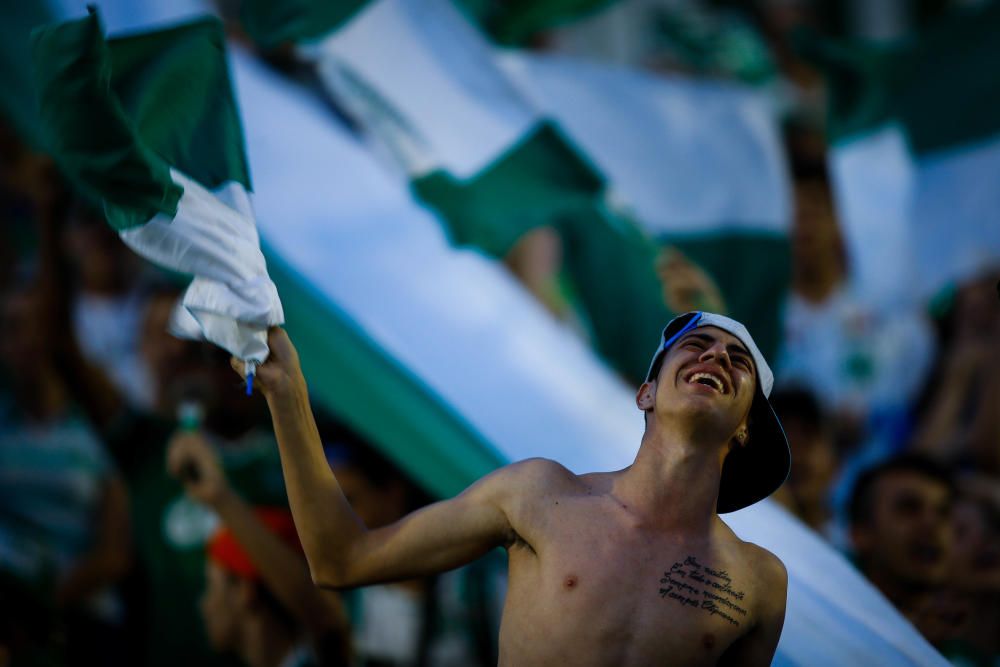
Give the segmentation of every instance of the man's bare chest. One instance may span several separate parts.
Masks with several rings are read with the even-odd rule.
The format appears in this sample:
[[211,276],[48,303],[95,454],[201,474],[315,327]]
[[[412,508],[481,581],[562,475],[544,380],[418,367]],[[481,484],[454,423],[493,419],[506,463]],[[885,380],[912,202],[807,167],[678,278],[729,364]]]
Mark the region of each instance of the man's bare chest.
[[524,601],[524,607],[533,609],[531,624],[546,626],[553,638],[564,632],[583,632],[584,641],[611,642],[642,654],[647,659],[666,655],[717,658],[725,648],[748,630],[753,621],[751,574],[725,549],[701,540],[689,540],[680,535],[659,534],[622,524],[596,513],[585,523],[568,518],[549,527],[537,553],[512,555],[511,584],[512,602]]

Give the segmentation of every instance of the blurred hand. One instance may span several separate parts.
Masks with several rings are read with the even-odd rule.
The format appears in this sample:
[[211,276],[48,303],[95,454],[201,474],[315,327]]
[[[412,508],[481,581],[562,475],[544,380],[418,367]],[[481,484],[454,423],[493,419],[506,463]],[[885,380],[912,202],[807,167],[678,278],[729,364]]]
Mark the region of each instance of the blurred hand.
[[231,491],[220,464],[218,456],[210,444],[199,431],[182,431],[174,435],[168,444],[166,465],[169,473],[183,484],[186,492],[195,499],[209,506],[217,506]]
[[676,248],[667,246],[663,248],[657,256],[655,268],[661,283],[664,303],[674,314],[697,310],[726,314],[726,306],[720,291],[714,280],[700,267],[691,261]]
[[[272,327],[269,331],[268,339],[269,355],[265,362],[255,370],[254,386],[258,388],[266,398],[270,398],[274,395],[293,390],[303,381],[298,354],[286,332],[281,327]],[[245,366],[244,361],[233,356],[230,361],[232,368],[245,380]]]

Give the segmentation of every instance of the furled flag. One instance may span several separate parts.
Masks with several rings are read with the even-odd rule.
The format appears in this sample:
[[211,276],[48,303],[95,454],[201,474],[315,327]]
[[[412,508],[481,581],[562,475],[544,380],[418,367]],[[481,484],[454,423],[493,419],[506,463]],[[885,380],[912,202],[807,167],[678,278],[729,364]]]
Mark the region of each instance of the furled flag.
[[184,337],[203,338],[223,347],[252,367],[267,359],[267,328],[284,322],[276,288],[268,276],[249,198],[250,182],[238,112],[231,90],[222,27],[216,19],[205,19],[164,30],[109,40],[104,36],[98,15],[94,11],[85,18],[42,28],[33,33],[33,58],[42,119],[53,154],[79,190],[103,203],[107,221],[135,252],[167,268],[194,276],[171,322],[172,331]]
[[774,110],[759,91],[740,84],[650,74],[627,68],[561,57],[509,51],[499,59],[504,70],[533,103],[541,108],[607,178],[609,200],[659,245],[673,245],[708,271],[722,290],[730,315],[748,324],[766,355],[776,351],[780,334],[780,313],[790,278],[789,230],[791,221],[790,183]]
[[951,283],[968,279],[1000,263],[1000,86],[997,68],[1000,64],[1000,4],[987,2],[983,7],[961,9],[912,39],[888,45],[803,40],[803,50],[825,68],[829,91],[828,130],[832,146],[830,161],[833,184],[852,272],[876,302],[923,300]]

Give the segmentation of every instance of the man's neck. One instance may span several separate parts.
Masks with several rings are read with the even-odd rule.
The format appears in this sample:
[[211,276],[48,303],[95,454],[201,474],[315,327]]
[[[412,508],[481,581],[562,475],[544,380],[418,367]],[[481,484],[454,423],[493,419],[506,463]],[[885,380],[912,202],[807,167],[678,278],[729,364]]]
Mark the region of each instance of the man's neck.
[[644,436],[634,463],[617,476],[613,492],[634,510],[656,525],[695,532],[706,531],[713,525],[715,519],[721,469],[719,446],[694,442],[682,435],[649,429]]

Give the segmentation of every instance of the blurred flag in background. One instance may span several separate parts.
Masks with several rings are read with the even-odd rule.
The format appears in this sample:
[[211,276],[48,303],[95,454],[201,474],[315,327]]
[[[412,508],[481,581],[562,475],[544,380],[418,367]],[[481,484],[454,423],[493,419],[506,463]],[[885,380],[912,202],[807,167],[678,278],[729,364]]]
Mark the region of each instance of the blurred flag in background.
[[745,85],[646,73],[632,69],[561,57],[509,52],[502,56],[503,68],[535,104],[546,113],[606,178],[608,207],[635,223],[655,246],[672,245],[706,269],[720,287],[730,314],[751,326],[764,354],[775,354],[779,338],[778,322],[791,271],[788,238],[791,216],[789,175],[774,110],[762,93]]
[[981,7],[961,10],[910,40],[888,46],[827,42],[804,44],[804,51],[824,67],[830,91],[828,129],[832,146],[830,161],[836,199],[853,273],[874,298],[884,303],[926,298],[950,284],[971,278],[1000,259],[1000,188],[996,187],[1000,164],[1000,39],[1000,4],[988,3]]
[[[787,178],[773,119],[750,93],[714,94],[710,84],[658,88],[653,78],[614,68],[604,70],[573,62],[521,61],[501,54],[446,0],[378,0],[336,15],[300,1],[297,15],[264,2],[248,2],[243,9],[248,31],[264,46],[292,39],[314,60],[329,90],[409,178],[416,196],[439,213],[455,243],[473,246],[502,258],[529,230],[549,226],[559,231],[565,251],[565,266],[602,356],[633,382],[641,382],[648,363],[646,348],[670,315],[656,267],[662,241],[679,244],[712,272],[736,314],[752,325],[769,353],[777,347],[778,313],[788,279],[787,227],[789,214]],[[763,175],[754,188],[742,187],[734,177],[748,164]],[[634,211],[611,202],[617,192],[626,196]],[[691,150],[708,138],[718,151]],[[545,97],[540,91],[561,85],[559,96]],[[717,114],[702,117],[706,102]],[[747,252],[742,243],[758,244]]]

